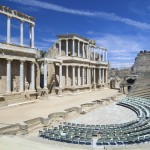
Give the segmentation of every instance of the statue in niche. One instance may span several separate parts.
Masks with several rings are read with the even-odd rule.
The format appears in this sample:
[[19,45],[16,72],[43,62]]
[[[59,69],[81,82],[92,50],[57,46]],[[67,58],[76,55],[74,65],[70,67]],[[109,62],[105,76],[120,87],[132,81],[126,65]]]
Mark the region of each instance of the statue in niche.
[[26,80],[25,85],[25,90],[29,90],[29,84]]

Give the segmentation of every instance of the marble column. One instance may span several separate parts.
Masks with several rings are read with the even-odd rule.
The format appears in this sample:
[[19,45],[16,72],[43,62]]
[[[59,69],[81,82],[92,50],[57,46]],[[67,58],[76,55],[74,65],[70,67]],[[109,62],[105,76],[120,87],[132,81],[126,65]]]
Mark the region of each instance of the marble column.
[[101,68],[99,68],[99,84],[101,84]]
[[68,67],[70,66],[66,66],[66,86],[68,86]]
[[31,84],[30,88],[31,90],[35,90],[35,62],[31,62]]
[[72,39],[72,56],[75,56],[75,41],[76,40]]
[[89,68],[86,68],[87,78],[87,83],[89,86]]
[[80,77],[80,66],[78,66],[78,86],[82,85],[81,84]]
[[7,18],[7,42],[9,45],[11,41],[10,37],[11,39],[11,17],[9,15]]
[[44,61],[44,89],[47,89],[47,80],[48,82],[47,72],[48,70],[47,69],[48,65],[47,67],[47,61]]
[[105,69],[105,82],[107,85],[108,81],[108,71],[109,70]]
[[75,66],[72,66],[72,86],[75,86]]
[[10,93],[11,91],[11,61],[13,60],[7,59],[7,93]]
[[89,68],[89,84],[91,84],[92,83],[91,78],[91,68]]
[[66,56],[68,56],[68,38],[66,41]]
[[102,68],[102,84],[104,84],[104,77],[105,79],[104,74],[104,68]]
[[24,61],[22,59],[20,62],[20,91],[24,91]]
[[84,48],[84,44],[83,42],[82,48],[82,52],[83,56],[81,57],[85,58],[85,52]]
[[96,75],[95,72],[95,68],[93,68],[93,78],[94,84],[96,84],[95,80],[96,82],[95,78],[96,80],[95,75]]
[[82,67],[82,85],[86,84],[83,82],[85,81],[84,78],[85,77],[84,72],[84,67]]
[[61,89],[62,85],[62,64],[60,62],[59,67],[59,86]]
[[59,56],[61,56],[61,39],[59,39]]
[[23,30],[23,21],[21,19],[20,26],[20,46],[23,46],[24,45],[23,41],[24,41],[23,35],[24,37]]
[[86,47],[87,59],[89,58],[89,45],[86,45]]
[[80,41],[78,41],[78,57],[80,57]]
[[34,48],[34,25],[32,24],[30,24],[30,47],[33,48]]

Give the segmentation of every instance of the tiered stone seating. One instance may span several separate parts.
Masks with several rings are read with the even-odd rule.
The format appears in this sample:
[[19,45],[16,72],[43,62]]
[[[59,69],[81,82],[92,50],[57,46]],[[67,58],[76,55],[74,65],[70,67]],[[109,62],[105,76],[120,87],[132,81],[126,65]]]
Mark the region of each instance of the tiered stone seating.
[[63,142],[77,144],[82,144],[91,145],[93,142],[93,137],[97,137],[98,139],[96,144],[99,145],[122,145],[147,142],[150,141],[150,101],[147,99],[135,97],[128,97],[122,100],[117,104],[126,107],[134,111],[137,115],[137,119],[132,121],[120,124],[100,125],[87,125],[83,124],[67,123],[64,122],[63,124],[53,128],[49,129],[44,129],[44,131],[39,131],[39,135],[44,138],[46,138],[50,140],[53,140]]

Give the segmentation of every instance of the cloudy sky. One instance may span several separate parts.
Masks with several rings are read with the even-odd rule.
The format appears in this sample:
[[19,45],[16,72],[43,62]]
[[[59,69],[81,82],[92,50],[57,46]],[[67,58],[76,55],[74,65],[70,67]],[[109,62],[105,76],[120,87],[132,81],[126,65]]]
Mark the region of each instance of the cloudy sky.
[[[35,44],[36,48],[46,50],[53,45],[56,39],[56,35],[58,34],[75,33],[96,40],[98,46],[104,47],[108,49],[108,58],[112,67],[128,67],[132,65],[137,54],[141,50],[149,50],[150,46],[150,0],[0,0],[0,5],[4,5],[16,10],[20,11],[31,16],[34,16],[36,20],[35,33]],[[20,26],[20,22],[15,19],[11,19],[12,29],[12,43],[19,43]],[[6,23],[7,19],[6,16],[0,15],[0,41],[5,43],[6,39]],[[29,45],[29,24],[25,23],[24,26],[24,41],[26,45]]]

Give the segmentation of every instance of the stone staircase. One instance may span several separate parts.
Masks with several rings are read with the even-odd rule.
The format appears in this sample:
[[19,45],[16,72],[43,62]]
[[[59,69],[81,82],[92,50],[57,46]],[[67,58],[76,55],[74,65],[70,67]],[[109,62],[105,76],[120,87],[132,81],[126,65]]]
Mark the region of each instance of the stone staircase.
[[150,99],[150,72],[147,72],[143,73],[140,75],[139,76],[136,80],[135,84],[133,86],[128,95],[130,96],[139,97]]

